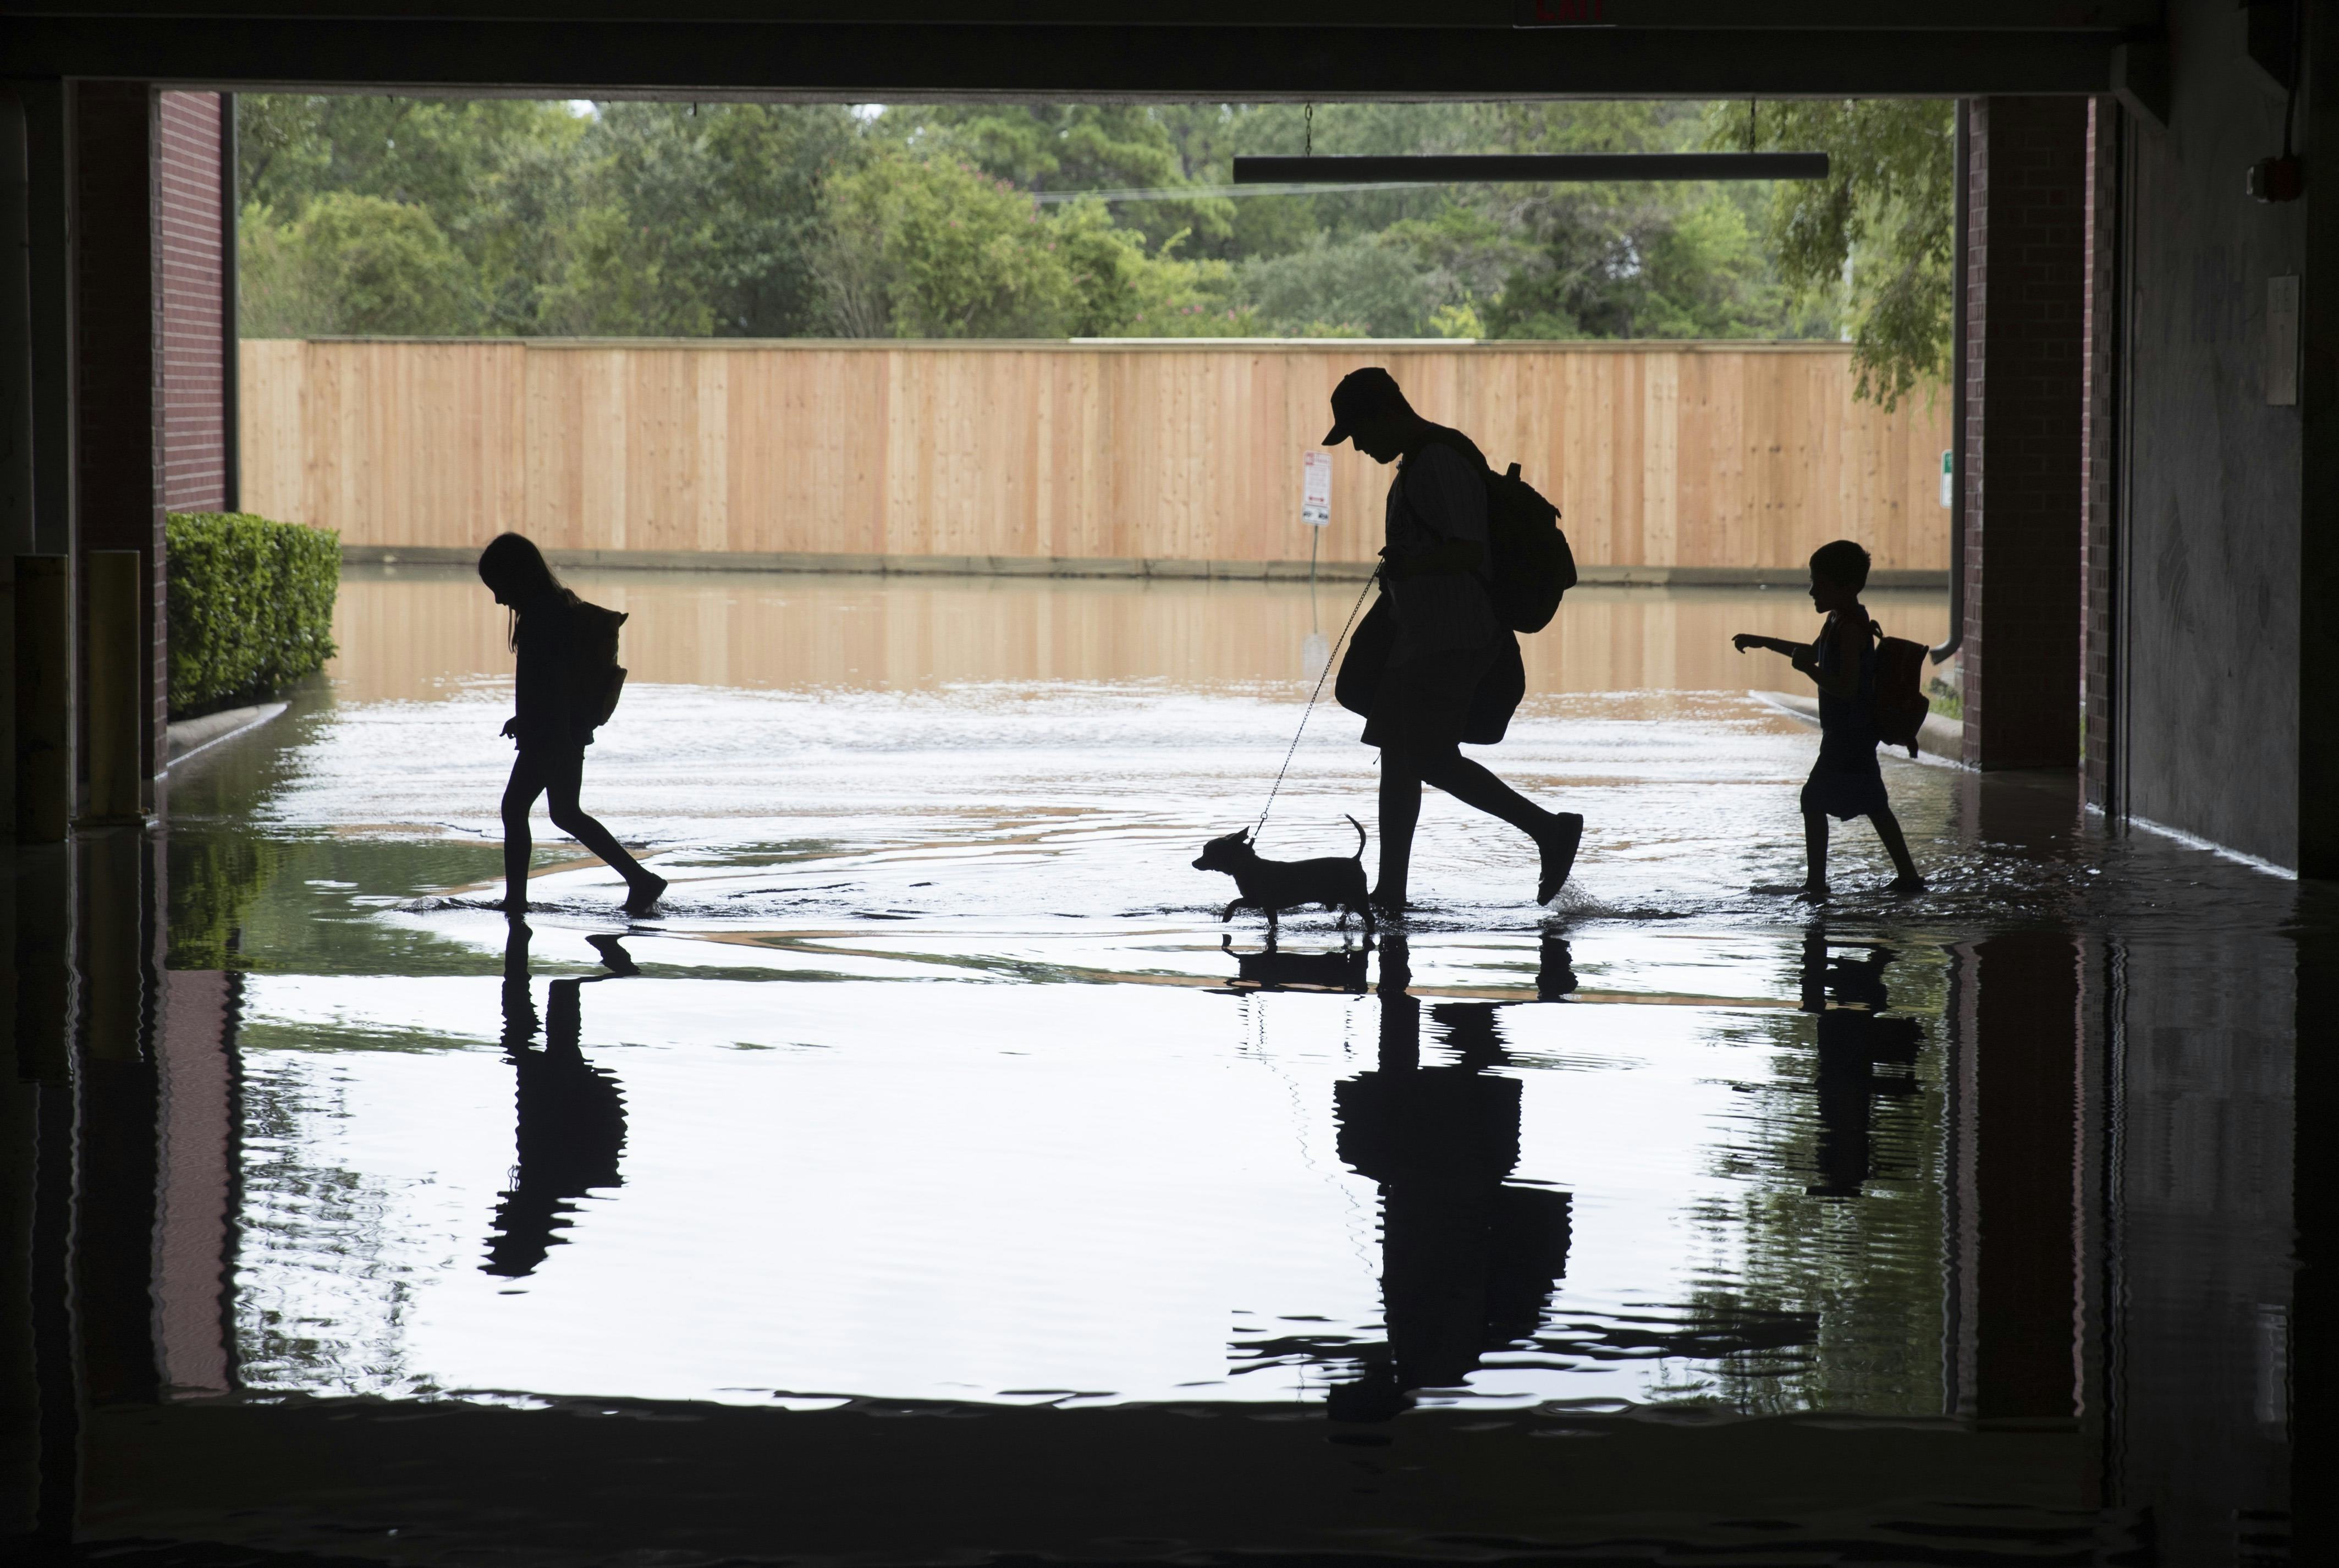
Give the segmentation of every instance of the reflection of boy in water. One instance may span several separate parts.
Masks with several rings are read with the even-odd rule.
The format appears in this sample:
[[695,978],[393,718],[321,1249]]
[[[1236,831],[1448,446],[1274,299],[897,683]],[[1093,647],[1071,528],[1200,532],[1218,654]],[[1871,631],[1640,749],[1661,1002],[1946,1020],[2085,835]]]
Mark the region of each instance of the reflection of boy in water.
[[567,1240],[555,1232],[569,1228],[577,1201],[592,1190],[620,1186],[619,1162],[626,1135],[625,1101],[615,1080],[581,1056],[581,979],[550,982],[545,1047],[532,1048],[538,1027],[528,969],[529,928],[513,920],[508,939],[503,983],[504,1048],[517,1072],[517,1165],[511,1188],[501,1196],[482,1272],[510,1278],[526,1277],[543,1263],[550,1247]]
[[[1367,1355],[1363,1376],[1332,1389],[1330,1413],[1337,1420],[1381,1420],[1403,1411],[1415,1389],[1460,1386],[1486,1353],[1533,1336],[1567,1257],[1571,1195],[1505,1183],[1519,1154],[1521,1084],[1485,1070],[1506,1062],[1493,1003],[1440,1003],[1432,1014],[1460,1059],[1454,1066],[1420,1066],[1420,1001],[1405,991],[1410,979],[1404,937],[1384,942],[1379,1068],[1336,1086],[1339,1156],[1379,1185],[1383,1201],[1383,1287],[1387,1346]],[[1574,988],[1564,942],[1546,942],[1541,995],[1556,997]]]
[[1824,928],[1814,926],[1804,936],[1801,1010],[1816,1015],[1819,1127],[1816,1160],[1820,1180],[1806,1189],[1813,1197],[1859,1197],[1872,1170],[1870,1124],[1872,1096],[1912,1094],[1917,1087],[1911,1078],[1877,1076],[1877,1064],[1912,1065],[1922,1036],[1916,1020],[1880,1017],[1890,1004],[1883,976],[1896,952],[1870,943],[1865,960],[1831,959]]

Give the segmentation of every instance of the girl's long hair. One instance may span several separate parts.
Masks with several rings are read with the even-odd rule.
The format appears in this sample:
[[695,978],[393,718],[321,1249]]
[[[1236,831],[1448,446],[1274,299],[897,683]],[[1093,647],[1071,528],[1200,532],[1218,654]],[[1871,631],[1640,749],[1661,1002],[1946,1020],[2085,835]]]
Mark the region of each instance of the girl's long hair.
[[491,590],[501,591],[508,605],[508,642],[516,650],[520,606],[541,597],[558,595],[563,589],[537,547],[522,535],[506,531],[490,541],[480,556],[477,569],[481,579]]

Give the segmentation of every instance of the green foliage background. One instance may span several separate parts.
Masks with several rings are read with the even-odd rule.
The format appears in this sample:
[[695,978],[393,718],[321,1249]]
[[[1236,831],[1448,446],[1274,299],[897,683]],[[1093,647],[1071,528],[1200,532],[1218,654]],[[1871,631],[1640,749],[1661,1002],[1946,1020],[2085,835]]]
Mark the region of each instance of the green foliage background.
[[1837,170],[1825,185],[1702,184],[1495,185],[1234,196],[1223,192],[1235,153],[1655,152],[1746,142],[1749,105],[1665,103],[1247,105],[711,105],[246,95],[240,98],[242,325],[248,334],[1031,337],[1081,336],[1475,336],[1542,339],[1831,338],[1851,330],[1874,394],[1890,400],[1939,374],[1947,344],[1948,104],[1858,102],[1762,105],[1753,115],[1759,146],[1823,146]]
[[331,629],[340,567],[338,536],[332,532],[238,513],[174,513],[166,520],[169,673],[168,708],[173,719],[240,698],[264,694],[318,669],[336,652]]
[[288,855],[287,844],[258,834],[199,833],[172,835],[168,846],[169,864],[167,967],[175,970],[239,970],[247,967],[234,939],[250,906],[272,880]]
[[1855,348],[1860,395],[1892,408],[1920,384],[1940,385],[1950,369],[1954,272],[1955,139],[1952,104],[1947,102],[1875,100],[1722,105],[1708,113],[1709,146],[1824,151],[1831,154],[1831,176],[1824,182],[1781,182],[1772,192],[1766,227],[1781,275],[1800,299],[1842,298]]

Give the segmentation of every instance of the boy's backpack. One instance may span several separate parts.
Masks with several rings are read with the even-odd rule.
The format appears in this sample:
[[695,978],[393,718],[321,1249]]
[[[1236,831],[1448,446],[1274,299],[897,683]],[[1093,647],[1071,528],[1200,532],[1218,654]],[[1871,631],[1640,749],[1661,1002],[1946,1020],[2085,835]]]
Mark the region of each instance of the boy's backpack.
[[1487,585],[1497,616],[1515,631],[1533,634],[1550,623],[1565,591],[1577,584],[1578,577],[1571,548],[1559,527],[1560,510],[1522,478],[1520,464],[1512,463],[1505,473],[1496,473],[1475,446],[1457,432],[1441,429],[1441,435],[1456,438],[1440,442],[1465,455],[1482,472],[1487,488],[1489,549]]
[[1923,644],[1882,635],[1880,625],[1870,623],[1879,638],[1875,655],[1873,696],[1874,719],[1880,741],[1887,745],[1905,745],[1912,758],[1918,754],[1918,736],[1929,711],[1929,700],[1922,691],[1927,650]]
[[627,673],[617,662],[620,627],[629,617],[627,613],[613,611],[581,599],[572,591],[564,590],[569,613],[576,657],[568,671],[570,711],[580,730],[588,730],[607,722],[618,702]]

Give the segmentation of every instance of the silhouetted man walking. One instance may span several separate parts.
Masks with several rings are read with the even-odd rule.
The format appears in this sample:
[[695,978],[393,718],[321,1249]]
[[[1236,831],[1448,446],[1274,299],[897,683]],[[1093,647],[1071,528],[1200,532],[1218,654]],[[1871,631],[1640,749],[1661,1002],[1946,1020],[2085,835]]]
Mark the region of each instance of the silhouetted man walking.
[[1377,685],[1363,739],[1381,749],[1379,877],[1371,902],[1383,912],[1400,912],[1406,907],[1410,854],[1425,782],[1522,830],[1537,844],[1541,861],[1537,902],[1555,898],[1572,869],[1584,826],[1581,815],[1538,807],[1457,749],[1474,718],[1485,723],[1491,697],[1504,724],[1524,691],[1515,636],[1497,616],[1486,585],[1491,565],[1485,462],[1469,438],[1416,414],[1387,370],[1375,367],[1350,372],[1331,395],[1335,422],[1326,445],[1349,440],[1376,461],[1399,464],[1387,500],[1381,585],[1396,620],[1396,635]]

